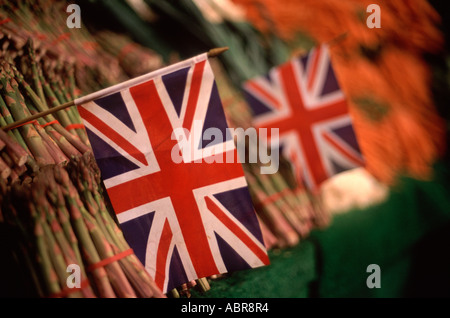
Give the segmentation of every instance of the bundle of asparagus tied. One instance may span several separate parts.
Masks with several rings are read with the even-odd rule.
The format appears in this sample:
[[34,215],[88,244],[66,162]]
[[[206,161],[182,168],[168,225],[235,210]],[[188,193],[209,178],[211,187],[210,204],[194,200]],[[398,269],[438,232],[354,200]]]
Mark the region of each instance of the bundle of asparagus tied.
[[[53,113],[5,131],[0,128],[0,226],[10,229],[14,236],[4,238],[19,241],[12,245],[19,247],[11,253],[25,263],[26,273],[18,271],[11,276],[27,275],[32,278],[27,288],[33,288],[35,296],[44,297],[165,297],[157,287],[124,238],[111,211],[107,207],[107,200],[102,188],[99,171],[93,158],[87,135],[76,108],[71,108]],[[102,64],[105,70],[109,59],[100,59],[104,63],[88,64],[99,56],[88,56],[75,38],[87,39],[87,34],[73,36],[73,42],[42,41],[56,37],[54,33],[61,29],[56,22],[61,15],[50,16],[50,12],[56,8],[62,9],[63,2],[44,1],[24,1],[2,4],[0,11],[0,39],[1,45],[0,74],[0,126],[4,127],[17,121],[71,100],[84,91],[79,87],[95,83],[88,91],[92,90],[108,82],[115,83],[120,76],[113,75],[106,81],[100,81],[98,65]],[[78,282],[71,273],[80,274]],[[73,53],[82,60],[73,60]],[[75,280],[69,285],[70,276]],[[118,67],[122,75],[126,73]]]
[[123,34],[119,34],[106,30],[102,30],[95,33],[95,38],[104,50],[117,58],[120,66],[128,76],[132,78],[152,71],[161,68],[164,64],[161,56],[160,56],[150,49],[142,46],[133,41],[127,36]]
[[[12,223],[19,228],[26,244],[24,248],[28,255],[36,257],[29,260],[29,269],[33,274],[35,287],[39,296],[58,297],[164,297],[126,242],[120,230],[106,208],[99,184],[99,178],[94,161],[90,152],[86,152],[83,156],[74,157],[66,166],[62,164],[42,166],[33,176],[28,176],[5,187],[5,179],[2,179],[2,222]],[[77,265],[79,277],[78,285],[70,286],[68,282],[71,266]]]
[[[84,131],[80,125],[75,131],[67,129],[78,120],[77,112],[73,109],[52,114],[5,132],[0,129],[0,148],[6,149],[0,154],[2,193],[1,220],[21,229],[24,243],[23,249],[27,255],[35,255],[37,259],[29,261],[30,271],[34,272],[37,294],[41,296],[72,297],[164,297],[127,244],[114,220],[106,207],[105,200],[100,186],[101,180]],[[48,108],[47,102],[60,103],[62,99],[64,86],[50,86],[41,73],[40,65],[32,62],[30,75],[35,79],[36,90],[25,81],[25,76],[12,64],[3,60],[0,69],[1,94],[0,99],[0,125],[4,126],[34,113]],[[81,285],[74,289],[67,286],[68,268],[72,263],[80,267]],[[28,42],[28,58],[33,59],[32,43]]]
[[82,23],[80,28],[68,28],[67,21],[69,15],[66,10],[70,2],[57,0],[20,0],[3,2],[0,5],[0,36],[1,44],[0,51],[9,55],[13,58],[23,53],[23,49],[28,39],[32,38],[39,49],[37,58],[44,56],[52,57],[53,67],[63,68],[70,72],[70,78],[75,80],[79,89],[71,93],[78,95],[81,91],[85,94],[116,84],[129,78],[149,72],[162,66],[162,58],[153,51],[134,42],[125,35],[103,30],[101,31],[90,32],[88,27]]
[[1,50],[14,58],[22,54],[27,41],[31,37],[39,48],[38,59],[44,56],[50,57],[54,63],[72,73],[70,77],[74,78],[79,89],[84,93],[89,93],[127,79],[125,72],[120,66],[117,58],[104,50],[97,42],[95,38],[83,24],[80,28],[68,28],[66,22],[69,14],[65,11],[70,2],[53,0],[21,0],[1,2],[0,10],[0,25],[2,45]]

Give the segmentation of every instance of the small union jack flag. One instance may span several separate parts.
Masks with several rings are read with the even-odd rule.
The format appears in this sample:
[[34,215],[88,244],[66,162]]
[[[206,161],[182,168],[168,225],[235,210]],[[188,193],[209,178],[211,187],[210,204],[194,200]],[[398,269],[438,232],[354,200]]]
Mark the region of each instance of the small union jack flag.
[[336,173],[363,165],[364,163],[352,125],[344,95],[340,89],[332,67],[327,46],[324,45],[313,49],[304,57],[294,59],[270,70],[269,75],[256,78],[245,82],[243,86],[244,93],[253,113],[253,123],[256,128],[279,128],[279,147],[285,157],[289,159],[292,165],[293,171],[298,181],[306,183],[307,187],[313,190],[317,189],[320,183]]
[[[189,281],[215,274],[267,265],[269,261],[256,215],[254,211],[241,164],[237,162],[237,154],[232,137],[226,132],[227,125],[211,67],[205,53],[160,71],[149,79],[78,107],[83,120],[107,191],[125,237],[154,280],[164,293]],[[212,128],[223,133],[223,140],[205,140],[202,134],[188,133],[194,131],[199,124],[202,131]],[[185,128],[187,138],[193,149],[183,148],[173,134],[174,129]],[[234,163],[207,161],[210,156],[226,156],[229,151],[235,159]],[[175,153],[183,157],[178,164],[173,160]]]

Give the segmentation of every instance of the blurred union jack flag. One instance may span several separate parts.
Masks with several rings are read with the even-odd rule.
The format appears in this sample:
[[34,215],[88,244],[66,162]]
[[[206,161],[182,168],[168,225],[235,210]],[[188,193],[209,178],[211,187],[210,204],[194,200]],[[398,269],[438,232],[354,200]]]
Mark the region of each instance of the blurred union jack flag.
[[[215,274],[261,266],[269,263],[268,257],[240,163],[207,163],[208,156],[226,155],[229,151],[237,159],[236,149],[232,139],[226,132],[227,125],[211,67],[204,54],[159,71],[144,81],[79,106],[79,112],[83,119],[107,191],[125,237],[138,257],[164,293],[189,281]],[[184,149],[172,134],[176,128],[187,128],[186,138],[193,146],[190,156],[184,156]],[[202,140],[202,133],[191,133],[199,123],[202,132],[210,127],[223,132],[224,140]],[[181,163],[175,163],[173,159],[174,153],[183,155]]]
[[253,113],[253,125],[258,128],[279,128],[279,146],[284,156],[290,160],[296,180],[305,184],[309,189],[316,190],[322,181],[339,172],[360,166],[364,164],[348,111],[344,95],[340,89],[332,67],[327,47],[323,45],[313,49],[306,55],[300,58],[296,58],[271,70],[267,76],[262,76],[245,82],[243,86],[244,95],[250,106]]

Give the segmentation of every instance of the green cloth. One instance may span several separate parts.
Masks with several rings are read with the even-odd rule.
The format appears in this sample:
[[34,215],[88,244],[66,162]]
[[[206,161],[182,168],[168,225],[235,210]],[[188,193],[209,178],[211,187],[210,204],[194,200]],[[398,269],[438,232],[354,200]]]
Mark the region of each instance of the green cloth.
[[249,270],[233,272],[220,279],[214,280],[210,282],[211,290],[205,293],[201,293],[193,292],[193,297],[206,297],[210,298],[219,297],[244,297],[267,298],[296,298],[308,296],[308,284],[316,279],[315,256],[315,250],[313,245],[309,241],[292,248],[279,251],[270,251],[269,256],[271,261],[271,265]]
[[[308,239],[291,249],[270,253],[271,264],[266,267],[234,273],[220,280],[210,281],[211,290],[203,294],[195,292],[192,297],[265,297],[269,298],[304,297],[444,297],[450,296],[450,260],[448,248],[450,240],[450,202],[449,169],[443,164],[436,165],[434,180],[428,181],[420,181],[408,178],[402,178],[400,184],[392,189],[389,196],[385,202],[362,210],[356,210],[335,216],[330,226],[326,229],[313,231]],[[365,281],[373,272],[367,272],[368,264],[376,264],[380,266],[381,288],[368,288]]]
[[[448,246],[450,236],[436,234],[449,227],[450,203],[447,168],[442,165],[437,167],[435,180],[427,182],[404,178],[399,186],[393,189],[388,200],[381,204],[367,209],[336,216],[331,227],[323,231],[313,233],[312,238],[316,239],[319,252],[318,264],[319,280],[317,295],[324,297],[381,297],[412,296],[417,293],[423,296],[433,293],[433,290],[417,290],[419,282],[431,274],[425,271],[423,255],[437,246]],[[435,255],[428,255],[428,270],[440,269],[442,276],[448,283],[448,274],[442,268],[443,263],[449,263],[447,249],[437,250]],[[381,289],[368,289],[365,281],[369,275],[366,271],[368,264],[378,264],[381,269]],[[424,267],[422,271],[418,271],[418,265]],[[445,294],[450,296],[448,287]],[[443,282],[435,282],[437,286]]]

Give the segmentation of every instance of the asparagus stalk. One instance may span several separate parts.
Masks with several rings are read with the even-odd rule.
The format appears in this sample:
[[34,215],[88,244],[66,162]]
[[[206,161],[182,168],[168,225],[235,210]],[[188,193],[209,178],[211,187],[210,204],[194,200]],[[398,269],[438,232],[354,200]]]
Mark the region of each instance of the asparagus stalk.
[[[61,224],[53,207],[48,205],[46,217],[56,241],[63,253],[63,255],[67,265],[72,264],[77,264],[81,270],[81,280],[87,279],[83,263],[79,254],[78,246],[74,244],[73,231],[68,232],[67,226],[71,228],[66,217],[62,218],[65,224]],[[41,174],[45,181],[46,191],[46,195],[51,198],[50,203],[58,200],[57,186],[54,180],[53,167],[51,167]],[[95,296],[90,286],[82,289],[81,294],[85,297],[91,298]],[[63,211],[58,211],[58,216],[67,213],[64,206]],[[58,209],[57,204],[54,209]]]
[[[118,263],[115,261],[105,265],[105,269],[107,270],[108,276],[115,291],[119,297],[133,298],[137,297],[134,291],[123,272]],[[82,210],[83,217],[87,228],[98,251],[102,259],[106,259],[114,256],[113,250],[110,245],[102,234],[95,221],[87,212]]]
[[200,278],[196,280],[196,283],[198,287],[202,292],[206,292],[206,291],[210,290],[210,286],[208,281],[207,278]]
[[[286,192],[280,192],[273,186],[271,178],[267,175],[260,175],[259,177],[263,188],[269,197],[269,199],[273,198],[274,204],[293,228],[300,234],[302,233],[302,225],[298,221],[291,206],[286,202]],[[288,190],[286,187],[282,190]]]
[[45,97],[42,85],[38,75],[38,68],[36,60],[35,51],[33,43],[32,38],[28,38],[27,45],[30,63],[31,64],[32,76],[33,81],[35,89],[39,97],[42,101],[45,101]]
[[[78,200],[76,200],[77,195],[76,191],[71,184],[67,172],[61,167],[58,166],[54,171],[55,179],[60,186],[68,206],[71,219],[76,235],[79,240],[83,254],[88,264],[94,264],[101,261],[99,254],[83,219]],[[93,270],[92,272],[96,287],[100,297],[109,298],[115,298],[116,295],[108,278],[106,270],[102,267]]]
[[[55,107],[60,105],[60,103],[57,98],[55,94],[51,88],[49,83],[45,80],[43,76],[40,76],[40,80],[42,81],[44,90],[47,98],[48,98],[52,107]],[[69,126],[72,123],[66,111],[67,110],[61,110],[55,113],[55,114],[61,124],[65,127]]]
[[[78,187],[79,192],[83,194],[83,198],[90,214],[96,221],[100,230],[112,248],[115,254],[128,250],[130,247],[123,249],[124,246],[116,236],[114,232],[110,230],[110,225],[107,219],[103,218],[100,211],[101,207],[104,208],[103,200],[99,200],[98,192],[96,190],[96,181],[92,173],[87,167],[85,161],[90,159],[87,154],[82,157],[75,160],[69,165],[72,179]],[[140,297],[150,297],[154,294],[152,289],[147,280],[142,280],[142,273],[138,270],[136,270],[136,264],[133,264],[134,260],[131,255],[119,260],[119,263],[130,282]],[[94,199],[94,192],[97,199]]]
[[278,238],[278,244],[280,247],[293,246],[297,244],[299,240],[299,237],[295,230],[291,227],[276,207],[273,202],[269,202],[266,204],[259,207],[257,203],[267,201],[267,196],[259,184],[257,180],[251,173],[247,172],[246,174],[246,178],[249,184],[249,188],[252,199],[256,202],[257,211],[262,219],[270,230]]
[[[51,84],[60,104],[68,102],[72,100],[69,95],[60,78],[58,78],[54,73],[50,73],[52,74],[51,80]],[[72,124],[81,124],[82,122],[81,118],[77,110],[76,106],[73,106],[66,109],[68,115],[70,119]],[[88,145],[89,142],[86,131],[82,128],[76,128],[75,131],[83,142]]]
[[[117,253],[126,251],[130,249],[117,225],[108,212],[104,203],[104,200],[99,191],[98,177],[93,171],[99,171],[91,154],[87,153],[70,164],[68,168],[72,170],[72,180],[77,180],[79,191],[85,195],[84,198],[90,208],[89,211],[98,223],[102,225],[100,228],[105,236]],[[132,283],[133,286],[141,297],[163,297],[163,295],[152,280],[141,263],[134,254],[132,254],[119,261],[125,273]]]
[[26,162],[28,157],[28,155],[26,152],[19,144],[15,143],[13,139],[6,133],[2,130],[0,128],[0,139],[10,154],[11,154],[15,164],[19,166],[23,166]]
[[4,160],[0,158],[0,175],[2,179],[7,179],[11,174],[11,168],[6,164]]
[[[69,132],[58,122],[57,122],[51,126],[60,136],[62,136],[81,153],[85,153],[91,149],[81,141],[78,137],[73,135]],[[36,108],[40,111],[48,110],[48,106],[44,103],[42,101],[39,97],[33,90],[30,85],[26,82],[21,74],[16,70],[15,73],[16,77],[23,87]],[[45,116],[46,122],[54,122],[56,119],[52,114]],[[64,141],[60,139],[61,143],[62,141],[68,148],[68,146]],[[53,136],[56,134],[52,132]]]
[[43,122],[38,120],[38,125],[36,125],[36,129],[44,142],[45,145],[48,151],[52,157],[55,163],[56,164],[65,163],[68,161],[68,157],[63,153],[54,140],[50,138],[43,128],[40,126],[39,122]]
[[[27,144],[37,163],[42,166],[49,164],[54,163],[53,159],[49,154],[46,149],[42,139],[39,135],[32,123],[23,125],[19,128],[25,141]],[[24,103],[17,95],[11,83],[15,86],[15,82],[14,79],[8,80],[3,70],[1,70],[0,80],[2,84],[2,88],[4,93],[4,98],[11,112],[16,120],[27,118],[30,114]]]
[[[1,94],[0,95],[0,111],[2,115],[2,126],[6,126],[8,124],[12,124],[14,121],[10,112]],[[15,128],[7,132],[10,134],[12,134],[14,138],[31,157],[31,153],[28,148],[23,138],[18,129]]]
[[34,205],[30,202],[30,210],[33,216],[35,223],[35,227],[34,231],[38,253],[38,263],[42,265],[40,267],[45,280],[47,290],[49,294],[58,294],[61,290],[56,273],[54,269],[49,255],[50,253],[45,241],[44,230],[40,221],[39,222],[39,217]]
[[[55,223],[51,224],[47,223],[47,218],[54,213],[45,196],[45,184],[42,180],[45,176],[45,170],[36,177],[35,177],[33,186],[31,189],[31,198],[35,205],[36,216],[35,221],[40,223],[44,234],[45,240],[47,243],[50,251],[49,256],[58,277],[61,289],[63,289],[67,276],[66,270],[67,266],[65,260],[68,256],[64,257],[62,248],[58,244],[56,240],[57,232],[61,231],[59,227],[56,227]],[[74,297],[82,295],[78,292],[69,294],[68,297]]]
[[271,182],[273,186],[273,190],[277,193],[282,193],[285,201],[289,208],[290,209],[284,209],[280,207],[285,213],[286,218],[289,222],[303,238],[309,233],[311,224],[310,220],[308,219],[308,215],[301,215],[304,211],[299,204],[296,197],[282,177],[277,173],[270,176]]
[[[62,191],[60,187],[56,182],[54,176],[54,169],[50,171],[52,177],[48,177],[48,185],[47,196],[52,203],[55,208],[57,212],[57,218],[62,227],[65,236],[70,245],[72,250],[73,250],[75,259],[77,264],[81,264],[83,263],[81,255],[78,246],[78,241],[70,222],[70,216],[68,211],[66,205]],[[84,267],[81,267],[83,273],[84,275]]]
[[[70,158],[75,157],[81,154],[73,145],[68,142],[66,138],[60,134],[52,127],[56,122],[48,122],[43,118],[38,118],[37,121],[40,126],[40,129],[41,131],[43,126],[48,136],[49,137],[45,139],[51,139],[46,142],[53,142],[57,147],[56,151],[58,152],[58,155],[67,160]],[[34,114],[37,112],[33,105],[28,105],[31,113]],[[56,160],[56,164],[61,162]]]

